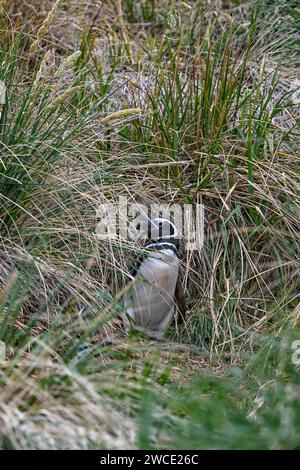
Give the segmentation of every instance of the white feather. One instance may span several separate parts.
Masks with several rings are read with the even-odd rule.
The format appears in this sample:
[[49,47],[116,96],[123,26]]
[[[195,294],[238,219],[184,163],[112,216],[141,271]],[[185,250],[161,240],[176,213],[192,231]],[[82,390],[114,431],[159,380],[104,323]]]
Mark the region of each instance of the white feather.
[[[171,321],[174,315],[174,296],[178,276],[179,264],[179,259],[171,249],[164,249],[150,253],[140,266],[131,288],[124,298],[124,306],[130,316],[138,329],[141,329],[150,336],[160,337]],[[127,330],[130,328],[127,323]]]

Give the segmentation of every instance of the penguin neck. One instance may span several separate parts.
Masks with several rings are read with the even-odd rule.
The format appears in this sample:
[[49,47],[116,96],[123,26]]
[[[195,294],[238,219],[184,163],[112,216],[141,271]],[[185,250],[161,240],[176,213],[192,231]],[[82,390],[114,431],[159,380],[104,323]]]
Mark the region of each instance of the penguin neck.
[[153,250],[171,250],[178,257],[179,257],[178,252],[177,245],[178,247],[178,241],[177,239],[173,239],[169,238],[171,239],[162,239],[155,241],[150,241],[146,243],[145,248]]

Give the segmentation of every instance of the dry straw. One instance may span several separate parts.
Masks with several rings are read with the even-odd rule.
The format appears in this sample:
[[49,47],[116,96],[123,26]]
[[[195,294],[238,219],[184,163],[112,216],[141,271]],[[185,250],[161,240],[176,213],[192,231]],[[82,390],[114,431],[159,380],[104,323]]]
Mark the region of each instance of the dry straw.
[[0,0],[0,15],[5,14],[5,9],[7,5],[7,0]]
[[51,10],[48,14],[38,31],[36,40],[33,42],[30,48],[30,54],[32,54],[36,52],[39,46],[41,40],[47,33],[54,19],[55,15],[56,12],[61,1],[62,0],[56,0]]

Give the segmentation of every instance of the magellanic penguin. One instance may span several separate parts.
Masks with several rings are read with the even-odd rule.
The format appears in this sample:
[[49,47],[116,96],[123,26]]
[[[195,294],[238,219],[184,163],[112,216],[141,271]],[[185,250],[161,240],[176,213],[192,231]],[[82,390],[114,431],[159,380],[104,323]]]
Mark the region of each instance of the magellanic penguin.
[[[179,257],[178,253],[179,245],[179,240],[177,231],[175,225],[167,219],[158,217],[147,221],[148,235],[148,241],[145,245],[145,254],[143,259],[137,267],[132,283],[124,298],[124,307],[127,318],[125,321],[125,331],[129,332],[131,328],[141,331],[149,337],[157,339],[162,338],[164,332],[175,317],[175,312],[178,312],[178,324],[184,320],[185,311],[184,292],[179,279]],[[137,228],[141,229],[141,224],[138,224]]]

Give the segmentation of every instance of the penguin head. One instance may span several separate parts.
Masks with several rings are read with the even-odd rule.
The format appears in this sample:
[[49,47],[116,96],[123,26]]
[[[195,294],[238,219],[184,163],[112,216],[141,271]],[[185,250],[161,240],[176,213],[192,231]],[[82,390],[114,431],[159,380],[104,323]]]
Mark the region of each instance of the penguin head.
[[157,217],[153,219],[148,219],[142,222],[139,222],[136,228],[142,231],[147,233],[148,243],[170,243],[174,245],[178,250],[179,246],[178,232],[175,225],[169,220],[161,217]]

